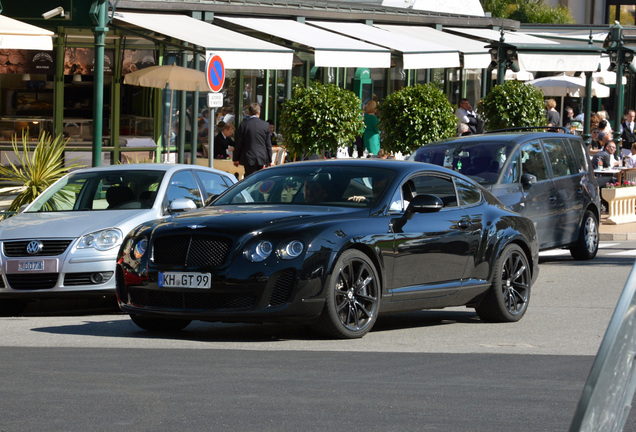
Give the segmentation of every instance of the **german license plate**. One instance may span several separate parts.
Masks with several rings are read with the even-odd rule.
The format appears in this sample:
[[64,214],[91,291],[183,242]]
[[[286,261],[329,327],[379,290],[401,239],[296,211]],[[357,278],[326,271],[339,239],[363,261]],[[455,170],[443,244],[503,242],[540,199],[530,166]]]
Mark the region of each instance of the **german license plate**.
[[158,277],[158,286],[163,287],[190,288],[206,289],[211,287],[211,273],[185,272],[159,272]]
[[44,261],[42,260],[39,260],[35,261],[19,261],[18,264],[18,271],[20,272],[24,272],[43,271],[44,269]]

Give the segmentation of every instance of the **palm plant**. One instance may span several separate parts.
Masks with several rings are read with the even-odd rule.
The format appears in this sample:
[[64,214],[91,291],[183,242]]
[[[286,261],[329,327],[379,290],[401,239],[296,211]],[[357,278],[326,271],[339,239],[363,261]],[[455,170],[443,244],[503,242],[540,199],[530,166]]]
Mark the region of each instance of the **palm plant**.
[[[39,137],[36,147],[32,151],[29,145],[29,139],[28,134],[22,134],[21,145],[16,135],[12,140],[12,147],[15,155],[16,163],[9,161],[9,166],[0,166],[0,178],[12,184],[18,185],[18,192],[8,208],[9,212],[16,212],[23,206],[30,203],[48,187],[72,169],[85,166],[74,162],[76,159],[71,160],[69,166],[64,166],[63,155],[69,139],[65,140],[61,134],[54,138],[44,131]],[[6,190],[1,192],[0,196],[14,195],[16,190]]]

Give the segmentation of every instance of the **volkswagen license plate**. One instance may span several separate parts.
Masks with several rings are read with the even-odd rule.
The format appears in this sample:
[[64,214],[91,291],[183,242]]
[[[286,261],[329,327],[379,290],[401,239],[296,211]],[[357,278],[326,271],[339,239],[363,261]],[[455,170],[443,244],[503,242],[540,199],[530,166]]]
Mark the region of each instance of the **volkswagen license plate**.
[[18,271],[21,272],[44,271],[44,261],[42,260],[38,260],[36,261],[19,261],[18,266]]
[[163,287],[189,288],[206,289],[211,287],[211,273],[185,272],[160,272],[158,275],[158,286]]

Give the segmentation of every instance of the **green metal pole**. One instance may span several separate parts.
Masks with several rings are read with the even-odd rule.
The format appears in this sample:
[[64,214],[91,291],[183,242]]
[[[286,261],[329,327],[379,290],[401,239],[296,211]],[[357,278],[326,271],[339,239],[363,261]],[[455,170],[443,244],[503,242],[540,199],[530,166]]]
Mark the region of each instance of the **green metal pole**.
[[63,134],[64,102],[64,39],[64,34],[62,28],[58,28],[56,44],[56,59],[54,85],[54,106],[53,113],[54,137]]
[[[179,126],[178,155],[177,162],[183,165],[185,156],[186,126],[187,118],[186,114],[187,108],[187,95],[185,90],[180,91],[179,114]],[[181,66],[187,67],[187,53],[184,49],[181,53]]]
[[244,70],[240,69],[238,72],[237,86],[236,90],[237,96],[235,99],[235,126],[237,129],[242,121],[243,117],[244,103],[243,99],[244,83],[245,85],[244,78]]
[[278,76],[279,78],[278,70],[273,70],[274,93],[273,100],[273,112],[272,119],[275,125],[279,124],[278,123]]
[[[268,120],[270,111],[270,87],[271,77],[270,70],[265,70],[265,74],[264,81],[265,82],[262,107],[261,106],[261,111],[263,115],[262,120]],[[253,90],[256,91],[256,89]]]
[[[153,95],[154,99],[154,121],[153,125],[154,135],[154,139],[157,144],[155,156],[155,162],[161,162],[162,154],[162,150],[164,145],[170,146],[170,138],[169,140],[170,131],[168,131],[168,141],[166,145],[164,131],[168,126],[164,123],[163,89],[154,89]],[[164,45],[158,45],[158,65],[163,65]],[[169,147],[167,147],[167,148],[169,152]]]
[[[192,131],[191,158],[191,164],[196,165],[198,145],[198,124],[199,102],[199,89],[197,88],[194,93],[192,107],[192,123],[191,127]],[[198,53],[194,53],[194,68],[199,71],[200,63],[200,59]]]
[[623,108],[624,98],[623,85],[622,80],[624,71],[623,56],[623,51],[620,49],[619,54],[618,62],[616,70],[616,85],[615,89],[616,93],[615,97],[616,99],[615,104],[613,136],[614,141],[617,143],[617,148],[619,147],[618,144],[621,139],[620,132],[620,126],[621,118],[623,114]]
[[497,85],[503,85],[504,81],[506,69],[506,65],[505,48],[500,46],[498,49],[498,53],[497,76]]
[[592,71],[585,71],[586,83],[586,95],[584,113],[583,135],[582,137],[585,143],[589,146],[591,141],[590,126],[590,122],[592,103]]
[[120,162],[121,158],[119,141],[120,131],[120,126],[121,106],[120,102],[121,98],[122,66],[121,58],[123,57],[121,50],[120,52],[121,46],[120,39],[115,39],[115,49],[112,86],[111,91],[111,112],[110,145],[114,147],[113,159],[112,163]]
[[94,83],[93,136],[93,141],[92,162],[94,167],[101,166],[102,140],[103,118],[104,68],[105,37],[108,31],[106,24],[108,4],[105,0],[98,0],[96,12],[97,23],[94,29],[95,43],[95,60]]
[[623,30],[621,25],[617,23],[610,30],[610,38],[612,47],[617,53],[615,97],[614,123],[613,138],[619,149],[620,133],[620,123],[623,112],[623,103],[624,101],[623,86],[622,80],[624,71],[623,40]]

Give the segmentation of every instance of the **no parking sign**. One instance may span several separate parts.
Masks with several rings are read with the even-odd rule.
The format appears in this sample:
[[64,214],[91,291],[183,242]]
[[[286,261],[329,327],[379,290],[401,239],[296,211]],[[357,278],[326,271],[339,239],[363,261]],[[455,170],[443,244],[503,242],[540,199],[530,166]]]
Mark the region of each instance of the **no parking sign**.
[[209,86],[212,92],[219,92],[222,88],[224,83],[225,77],[225,70],[223,62],[220,56],[213,54],[208,58],[206,65],[206,78]]

